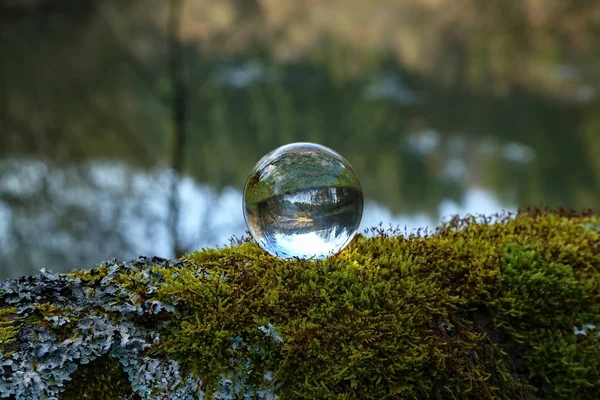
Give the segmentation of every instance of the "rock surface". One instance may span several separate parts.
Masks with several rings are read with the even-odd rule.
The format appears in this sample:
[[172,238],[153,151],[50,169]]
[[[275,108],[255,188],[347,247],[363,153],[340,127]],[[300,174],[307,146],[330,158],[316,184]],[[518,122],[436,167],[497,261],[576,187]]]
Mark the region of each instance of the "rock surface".
[[267,255],[251,242],[229,248],[202,250],[177,261],[143,257],[128,263],[110,259],[94,269],[58,275],[43,270],[38,275],[2,282],[0,291],[0,397],[20,399],[166,399],[385,398],[483,398],[524,399],[595,398],[600,391],[600,341],[597,328],[600,317],[600,217],[554,212],[525,212],[518,215],[456,219],[428,235],[418,232],[408,238],[377,230],[372,238],[360,236],[343,252],[326,260],[283,260]]

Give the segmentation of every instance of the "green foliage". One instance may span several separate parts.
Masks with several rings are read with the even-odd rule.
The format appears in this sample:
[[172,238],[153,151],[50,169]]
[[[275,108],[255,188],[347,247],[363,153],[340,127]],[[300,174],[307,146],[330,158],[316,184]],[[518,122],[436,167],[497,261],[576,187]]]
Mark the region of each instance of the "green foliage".
[[[233,391],[223,398],[255,398],[257,391],[267,388],[283,399],[408,399],[419,398],[456,399],[594,399],[600,391],[600,218],[596,216],[555,212],[526,211],[518,214],[452,220],[431,233],[419,232],[406,236],[375,229],[371,237],[358,236],[344,252],[325,260],[284,260],[268,255],[251,242],[224,249],[207,249],[190,255],[179,263],[160,263],[104,267],[99,270],[75,272],[70,278],[85,288],[89,297],[98,296],[96,304],[103,304],[110,292],[115,298],[104,311],[79,308],[82,317],[102,312],[122,325],[125,309],[142,336],[157,334],[137,360],[149,357],[156,364],[177,362],[178,368],[201,380],[199,388],[206,393],[224,393],[223,378],[227,378]],[[133,397],[127,385],[127,375],[136,394],[142,388],[157,398],[165,393],[145,388],[137,379],[126,352],[113,350],[76,369],[66,392],[70,398],[93,376],[103,377],[86,391],[96,398]],[[77,316],[38,306],[26,324],[43,309],[46,314]],[[76,336],[86,340],[80,327]],[[128,369],[126,375],[115,357]]]

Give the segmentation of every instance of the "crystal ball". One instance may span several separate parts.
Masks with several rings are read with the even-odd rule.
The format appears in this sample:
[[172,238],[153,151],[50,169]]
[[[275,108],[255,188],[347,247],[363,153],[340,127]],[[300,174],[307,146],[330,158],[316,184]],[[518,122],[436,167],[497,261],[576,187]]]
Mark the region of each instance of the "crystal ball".
[[260,160],[249,175],[244,191],[244,216],[248,229],[255,240],[263,249],[273,255],[284,258],[310,258],[321,259],[338,253],[348,244],[356,233],[361,221],[363,210],[363,193],[357,175],[347,160],[339,154],[331,149],[321,145],[309,143],[294,143],[280,147],[269,153]]

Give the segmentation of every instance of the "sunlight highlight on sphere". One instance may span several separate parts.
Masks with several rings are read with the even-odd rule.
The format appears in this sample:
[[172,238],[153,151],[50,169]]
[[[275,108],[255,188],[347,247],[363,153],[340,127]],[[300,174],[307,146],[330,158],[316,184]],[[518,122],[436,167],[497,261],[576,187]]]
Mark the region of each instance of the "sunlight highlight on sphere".
[[363,210],[363,194],[357,175],[349,163],[338,153],[324,146],[310,143],[293,143],[279,148],[264,156],[253,169],[247,181],[244,193],[244,215],[247,226],[253,237],[261,247],[271,254],[284,258],[323,258],[338,253],[348,244],[356,233],[361,221]]

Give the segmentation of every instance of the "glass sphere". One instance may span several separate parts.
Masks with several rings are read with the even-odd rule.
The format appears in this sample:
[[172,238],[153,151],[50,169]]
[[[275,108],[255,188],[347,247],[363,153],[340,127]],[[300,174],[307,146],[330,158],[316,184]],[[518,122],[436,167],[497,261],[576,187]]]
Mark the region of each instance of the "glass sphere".
[[276,149],[263,157],[253,169],[247,181],[244,191],[244,216],[249,231],[258,244],[269,253],[284,258],[323,258],[338,253],[349,243],[357,231],[361,221],[363,210],[363,194],[357,175],[346,159],[336,152],[324,146],[310,143],[293,143]]

